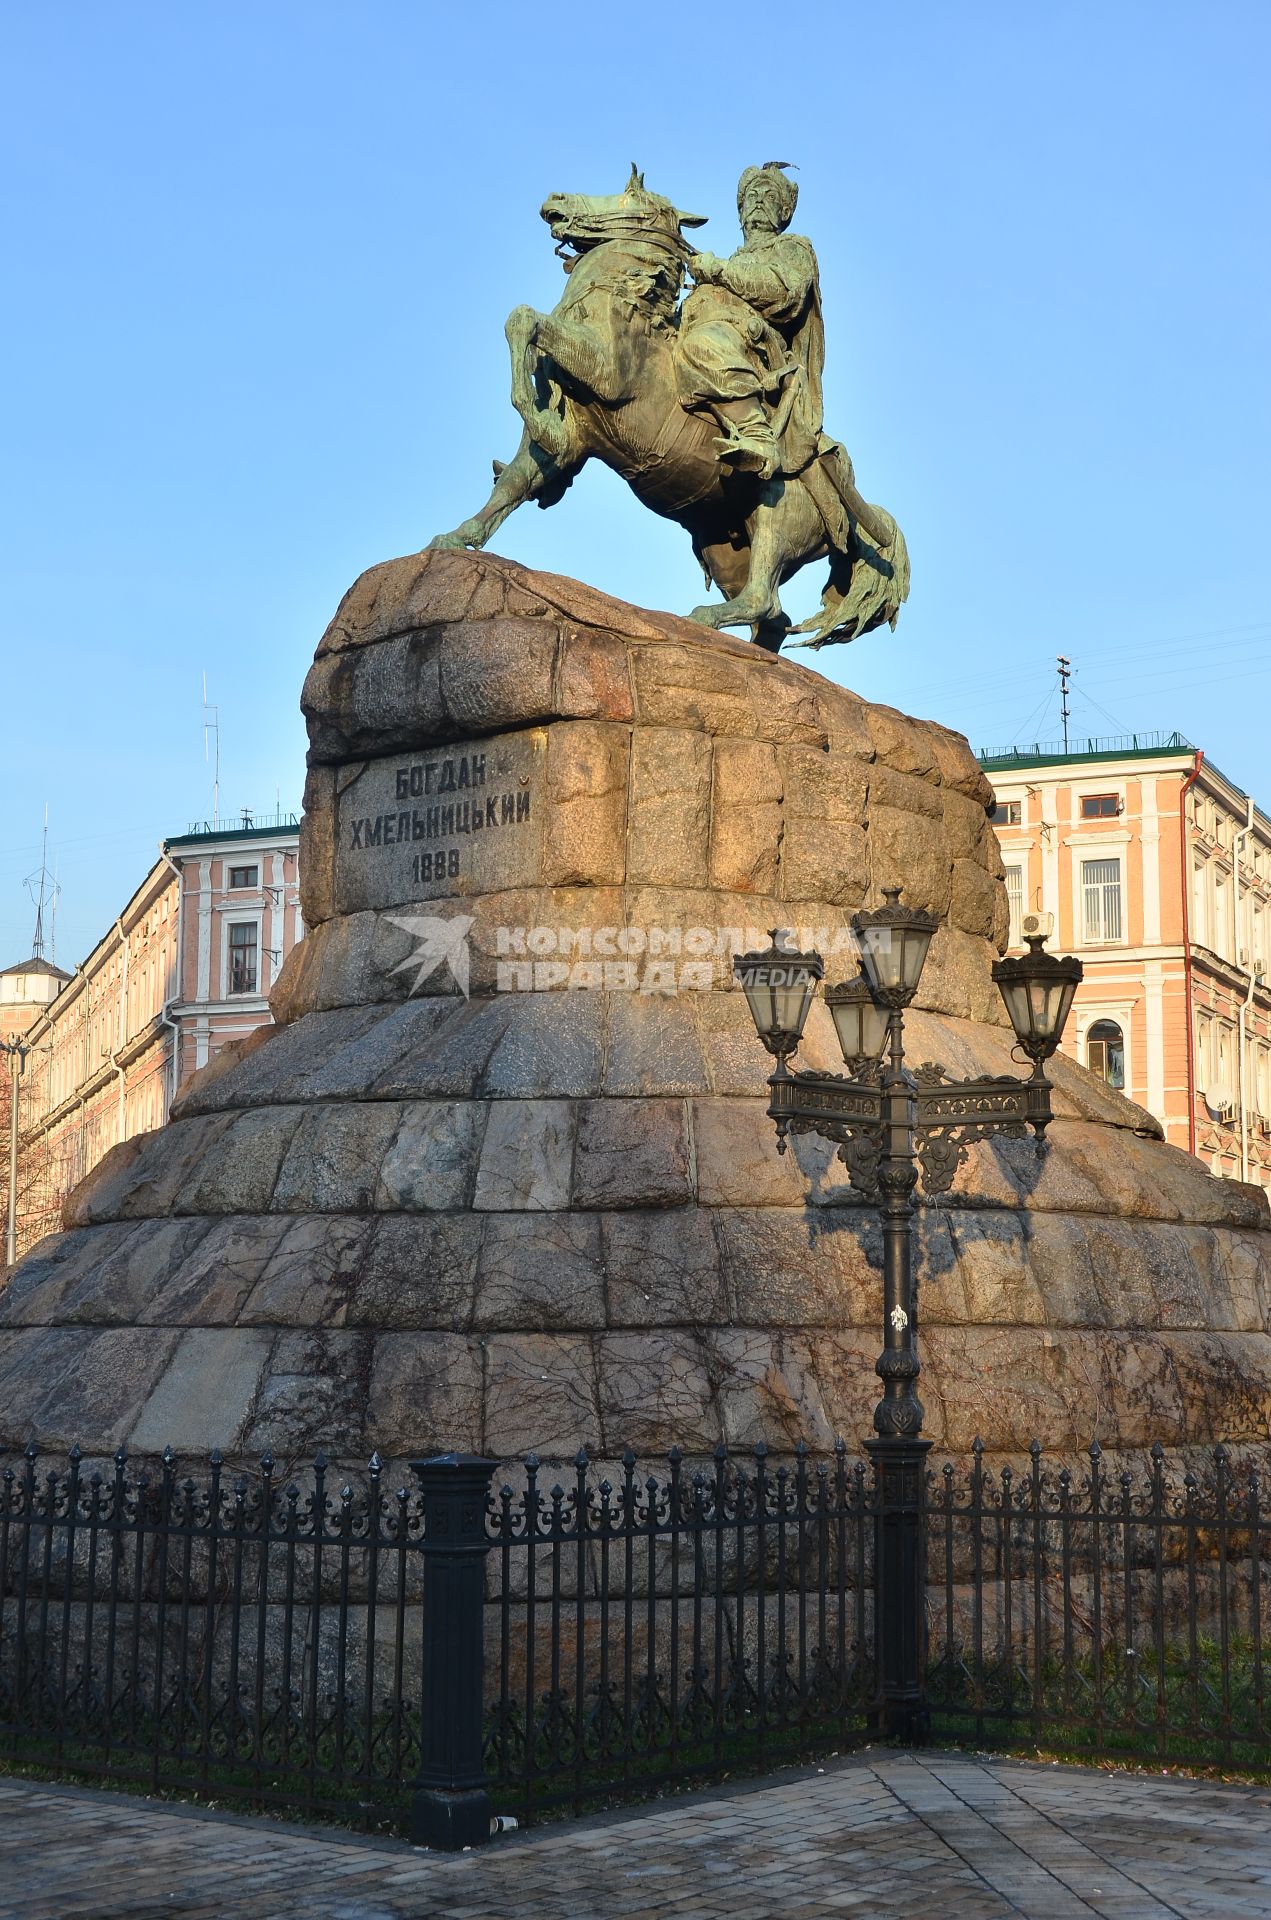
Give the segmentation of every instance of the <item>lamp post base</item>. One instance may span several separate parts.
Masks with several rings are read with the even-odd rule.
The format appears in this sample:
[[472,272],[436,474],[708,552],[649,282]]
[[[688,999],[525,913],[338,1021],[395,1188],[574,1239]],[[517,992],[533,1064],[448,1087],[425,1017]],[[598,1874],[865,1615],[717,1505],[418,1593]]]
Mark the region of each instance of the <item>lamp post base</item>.
[[456,1851],[486,1843],[490,1839],[493,1811],[490,1797],[484,1787],[466,1790],[416,1789],[412,1797],[409,1824],[409,1836],[412,1844],[437,1850]]
[[913,1435],[887,1435],[864,1443],[874,1463],[876,1503],[875,1542],[875,1636],[879,1659],[877,1729],[883,1737],[921,1746],[930,1734],[930,1712],[926,1692],[925,1545],[924,1476],[931,1442]]

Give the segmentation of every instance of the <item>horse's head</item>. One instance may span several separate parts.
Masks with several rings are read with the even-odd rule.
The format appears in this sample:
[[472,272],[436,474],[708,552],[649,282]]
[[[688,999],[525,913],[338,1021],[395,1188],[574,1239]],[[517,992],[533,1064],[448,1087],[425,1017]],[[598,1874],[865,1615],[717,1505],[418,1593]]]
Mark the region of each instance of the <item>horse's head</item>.
[[562,256],[569,265],[569,250],[575,257],[609,241],[638,238],[658,240],[685,255],[691,250],[681,230],[705,225],[705,217],[685,213],[663,196],[645,188],[643,177],[633,164],[629,181],[621,194],[602,196],[557,193],[548,195],[540,211]]

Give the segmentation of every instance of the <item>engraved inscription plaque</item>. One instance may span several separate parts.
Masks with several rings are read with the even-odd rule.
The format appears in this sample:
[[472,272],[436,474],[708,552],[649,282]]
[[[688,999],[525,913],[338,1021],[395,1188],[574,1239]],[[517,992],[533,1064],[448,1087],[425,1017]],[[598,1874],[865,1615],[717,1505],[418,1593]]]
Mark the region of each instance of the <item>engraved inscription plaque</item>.
[[545,797],[546,733],[540,728],[373,760],[340,791],[337,806],[336,892],[340,912],[537,885],[540,871]]

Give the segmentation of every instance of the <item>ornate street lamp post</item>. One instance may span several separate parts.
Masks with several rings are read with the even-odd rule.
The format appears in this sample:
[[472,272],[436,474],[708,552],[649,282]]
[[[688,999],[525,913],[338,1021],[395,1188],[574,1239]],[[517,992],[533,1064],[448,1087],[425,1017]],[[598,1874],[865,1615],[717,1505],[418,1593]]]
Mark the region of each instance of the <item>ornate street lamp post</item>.
[[919,1370],[912,1250],[915,1190],[920,1179],[928,1195],[947,1193],[972,1141],[1035,1132],[1039,1153],[1053,1115],[1044,1064],[1056,1051],[1083,970],[1079,959],[1046,955],[1038,938],[1023,957],[996,961],[992,969],[1021,1049],[1032,1063],[1031,1075],[950,1080],[938,1064],[906,1068],[903,1015],[917,991],[937,917],[900,905],[900,888],[884,889],[884,907],[853,918],[862,961],[860,976],[825,991],[848,1074],[790,1069],[823,968],[819,955],[794,952],[773,931],[771,947],[734,960],[761,1042],[775,1058],[768,1109],[783,1153],[790,1133],[814,1132],[837,1143],[852,1187],[880,1208],[883,1234],[883,1349],[875,1368],[884,1386],[874,1414],[875,1439],[865,1443],[875,1461],[879,1508],[876,1554],[875,1601],[883,1730],[907,1741],[921,1741],[928,1727],[923,1654],[922,1475],[930,1442],[921,1437],[923,1410],[916,1391]]

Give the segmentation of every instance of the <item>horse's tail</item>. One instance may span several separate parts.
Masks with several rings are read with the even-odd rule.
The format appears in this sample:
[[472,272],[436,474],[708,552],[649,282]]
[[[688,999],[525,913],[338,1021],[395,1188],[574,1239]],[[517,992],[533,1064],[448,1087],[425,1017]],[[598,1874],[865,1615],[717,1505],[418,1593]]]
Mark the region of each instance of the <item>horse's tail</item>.
[[853,522],[843,549],[834,553],[820,612],[791,630],[791,634],[808,636],[790,643],[815,650],[824,645],[851,641],[887,622],[894,629],[910,586],[909,556],[903,533],[891,515],[876,505],[870,507],[871,524],[882,540],[872,540],[859,521]]

